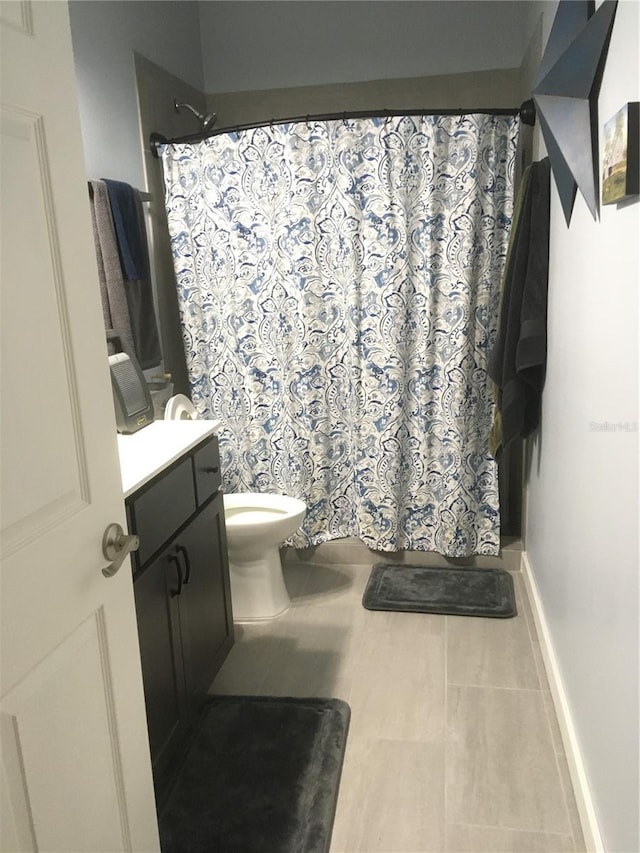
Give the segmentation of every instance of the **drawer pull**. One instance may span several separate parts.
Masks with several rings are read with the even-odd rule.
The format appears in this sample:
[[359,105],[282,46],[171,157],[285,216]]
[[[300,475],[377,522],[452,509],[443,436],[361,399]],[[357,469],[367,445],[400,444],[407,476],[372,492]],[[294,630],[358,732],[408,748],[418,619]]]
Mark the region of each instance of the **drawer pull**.
[[190,579],[191,570],[191,566],[187,548],[182,545],[176,545],[176,551],[180,553],[184,559],[186,571],[183,582],[185,585],[189,583]]
[[168,555],[169,562],[174,563],[176,568],[178,581],[178,585],[177,589],[170,591],[170,597],[176,597],[180,595],[182,591],[183,582],[182,573],[180,562],[177,556],[173,554]]
[[214,467],[212,466],[208,467],[205,467],[202,469],[204,473],[213,474],[217,474],[219,471],[219,467],[217,466]]

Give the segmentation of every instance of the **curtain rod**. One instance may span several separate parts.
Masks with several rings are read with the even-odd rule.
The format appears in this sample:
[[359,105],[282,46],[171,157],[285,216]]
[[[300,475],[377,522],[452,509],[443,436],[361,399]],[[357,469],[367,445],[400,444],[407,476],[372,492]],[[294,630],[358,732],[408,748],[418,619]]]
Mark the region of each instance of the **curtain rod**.
[[533,100],[527,100],[518,108],[415,109],[407,110],[395,110],[385,109],[369,111],[340,112],[306,115],[248,123],[216,128],[206,131],[169,139],[156,132],[150,134],[150,150],[154,157],[159,157],[159,147],[165,144],[196,143],[208,138],[230,132],[235,132],[285,124],[314,121],[324,121],[366,118],[380,118],[396,116],[461,115],[480,114],[493,115],[518,116],[523,123],[531,126],[535,124],[535,106]]

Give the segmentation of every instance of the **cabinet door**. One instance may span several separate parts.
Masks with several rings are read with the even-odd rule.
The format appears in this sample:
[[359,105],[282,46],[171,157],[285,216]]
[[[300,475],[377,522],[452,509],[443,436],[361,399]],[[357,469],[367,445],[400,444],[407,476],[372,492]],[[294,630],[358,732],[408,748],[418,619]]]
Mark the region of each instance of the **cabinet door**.
[[196,451],[193,457],[196,491],[198,506],[202,505],[214,494],[219,490],[221,483],[221,473],[218,440],[214,435],[206,444]]
[[185,560],[185,583],[179,600],[185,672],[192,714],[196,715],[200,710],[208,689],[233,643],[233,631],[222,495],[220,494],[205,507],[178,539],[177,548]]
[[180,641],[179,593],[181,585],[181,567],[174,548],[169,548],[158,556],[136,580],[134,587],[149,737],[156,791],[158,796],[179,747],[186,734],[188,725],[187,701]]

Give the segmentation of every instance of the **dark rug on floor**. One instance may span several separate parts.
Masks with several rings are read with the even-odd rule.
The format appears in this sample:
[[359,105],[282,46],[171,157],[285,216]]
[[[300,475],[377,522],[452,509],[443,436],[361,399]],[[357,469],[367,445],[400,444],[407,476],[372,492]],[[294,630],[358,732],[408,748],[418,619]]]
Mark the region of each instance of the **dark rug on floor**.
[[435,568],[409,565],[381,564],[373,568],[363,598],[363,604],[366,609],[507,618],[517,614],[515,601],[513,581],[508,572],[500,569],[477,569]]
[[350,715],[349,705],[338,699],[220,696],[208,700],[198,731],[159,818],[162,853],[307,853],[325,853],[329,849]]

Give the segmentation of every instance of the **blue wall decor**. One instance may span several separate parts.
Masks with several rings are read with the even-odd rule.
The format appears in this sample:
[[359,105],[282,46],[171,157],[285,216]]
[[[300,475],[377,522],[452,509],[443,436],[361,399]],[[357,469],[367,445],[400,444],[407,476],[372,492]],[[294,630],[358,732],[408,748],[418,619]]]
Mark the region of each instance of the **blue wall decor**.
[[533,89],[533,96],[567,225],[570,221],[577,189],[581,192],[594,219],[598,218],[599,200],[598,155],[598,121],[597,108],[598,96],[618,0],[605,0],[595,12],[593,0],[560,0],[552,28]]

